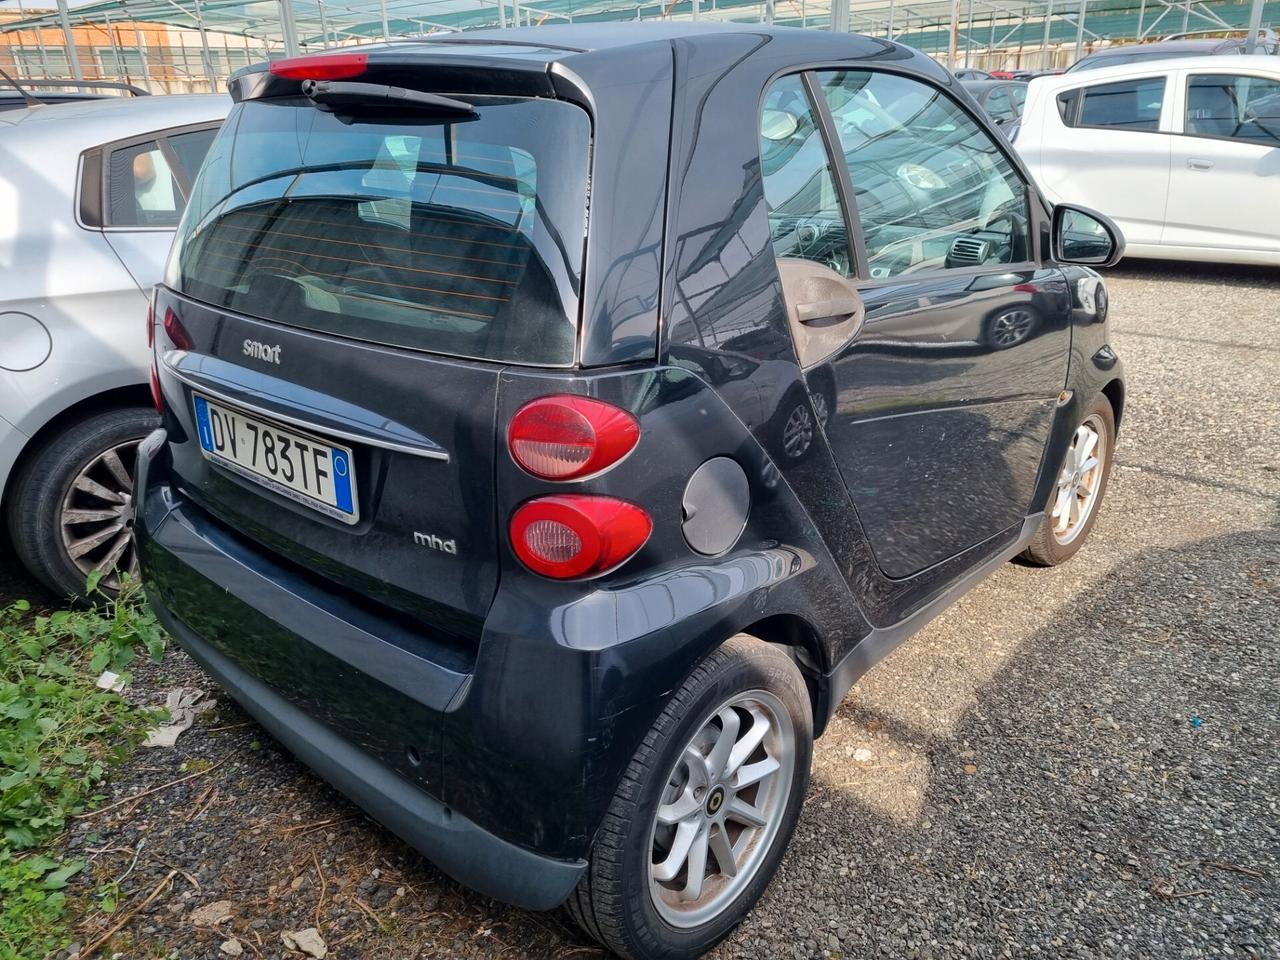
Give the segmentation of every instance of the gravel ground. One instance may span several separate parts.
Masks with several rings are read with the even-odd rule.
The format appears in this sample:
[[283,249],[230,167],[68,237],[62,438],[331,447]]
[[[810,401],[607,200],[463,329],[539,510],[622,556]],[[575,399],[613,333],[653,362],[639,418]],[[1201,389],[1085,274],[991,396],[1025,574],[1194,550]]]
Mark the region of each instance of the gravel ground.
[[[1128,368],[1130,399],[1108,497],[1089,547],[1068,566],[1050,572],[1010,563],[855,687],[815,752],[813,785],[797,837],[767,897],[714,957],[1280,957],[1280,722],[1277,718],[1280,621],[1280,345],[1280,273],[1129,264],[1111,276],[1114,340]],[[114,779],[110,807],[80,822],[71,843],[91,856],[96,883],[118,878],[127,897],[113,918],[87,910],[77,933],[87,945],[155,890],[154,898],[108,945],[124,957],[218,958],[232,936],[246,957],[284,957],[280,933],[315,926],[336,958],[595,957],[602,955],[557,914],[531,914],[485,900],[453,884],[298,766],[226,700],[168,751],[142,752]],[[137,693],[157,701],[168,683],[203,681],[180,652],[138,678]],[[23,587],[0,563],[0,592]],[[201,909],[230,918],[206,927],[195,922]]]

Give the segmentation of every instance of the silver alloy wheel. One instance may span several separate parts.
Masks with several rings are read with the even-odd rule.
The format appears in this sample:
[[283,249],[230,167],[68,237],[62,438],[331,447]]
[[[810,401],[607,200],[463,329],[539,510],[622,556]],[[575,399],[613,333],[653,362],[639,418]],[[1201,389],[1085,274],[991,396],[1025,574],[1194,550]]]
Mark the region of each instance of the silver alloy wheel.
[[992,344],[998,347],[1009,347],[1021,342],[1028,337],[1034,321],[1034,315],[1031,310],[1024,308],[1015,308],[998,315],[992,322],[990,335]]
[[733,696],[716,709],[692,737],[668,776],[651,832],[649,882],[652,901],[661,918],[676,928],[689,928],[708,923],[729,908],[756,875],[782,826],[794,779],[796,736],[790,713],[778,697],[764,690],[753,690]]
[[1064,545],[1071,543],[1085,527],[1097,502],[1106,467],[1106,429],[1101,418],[1095,414],[1087,418],[1078,428],[1074,436],[1059,476],[1051,514],[1053,536],[1058,543]]
[[137,577],[138,562],[133,542],[132,516],[133,472],[140,440],[133,440],[111,447],[92,460],[75,477],[65,495],[58,519],[64,548],[69,558],[86,577],[95,571],[101,574],[100,585],[113,591],[120,588],[120,571],[126,571],[132,579]]
[[799,402],[792,410],[783,428],[783,446],[788,457],[796,459],[803,455],[812,443],[813,435],[813,418],[804,402]]

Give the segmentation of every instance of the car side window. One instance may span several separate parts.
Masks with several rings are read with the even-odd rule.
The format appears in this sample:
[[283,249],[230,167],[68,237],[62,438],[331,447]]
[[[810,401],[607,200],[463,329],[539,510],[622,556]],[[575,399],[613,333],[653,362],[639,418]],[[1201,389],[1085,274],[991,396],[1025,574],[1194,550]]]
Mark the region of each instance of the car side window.
[[984,104],[989,115],[998,123],[1004,123],[1015,118],[1017,114],[1012,105],[1006,88],[1001,87],[991,90]]
[[176,227],[184,205],[184,200],[169,162],[158,142],[154,140],[114,150],[110,155],[106,180],[108,225],[115,227],[142,227],[159,226]]
[[193,182],[197,174],[217,132],[217,128],[204,128],[171,135],[166,138],[185,174],[187,183]]
[[1078,127],[1109,128],[1142,131],[1158,131],[1166,84],[1165,77],[1148,77],[1092,86],[1073,91],[1077,96],[1069,98],[1073,108],[1063,117],[1068,126]]
[[217,132],[217,127],[204,127],[165,134],[161,132],[150,140],[104,147],[107,156],[105,178],[105,225],[117,228],[176,227],[184,209],[190,186]]
[[962,107],[938,90],[917,80],[892,74],[861,71],[817,73],[819,87],[830,110],[853,185],[858,217],[863,231],[871,279],[881,279],[928,269],[962,268],[1027,261],[1031,255],[1027,186],[994,141]]
[[1020,115],[1025,104],[1027,89],[1025,85],[1020,84],[1009,87],[1009,93],[1013,102],[1016,113]]
[[1238,140],[1280,146],[1280,80],[1245,75],[1206,74],[1190,76],[1188,80],[1184,131],[1191,135]]
[[776,81],[765,94],[760,120],[760,146],[764,191],[773,246],[776,257],[799,258],[822,263],[846,277],[852,276],[854,263],[832,169],[817,118],[800,77],[792,74]]

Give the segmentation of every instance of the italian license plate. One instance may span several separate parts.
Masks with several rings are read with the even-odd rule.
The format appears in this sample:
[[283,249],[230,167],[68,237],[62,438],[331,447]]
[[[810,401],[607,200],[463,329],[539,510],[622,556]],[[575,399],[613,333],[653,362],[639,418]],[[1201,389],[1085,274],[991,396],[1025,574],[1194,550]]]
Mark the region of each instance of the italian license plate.
[[352,450],[312,435],[301,433],[195,394],[193,398],[200,445],[205,457],[234,472],[321,513],[348,523],[355,523],[359,519]]

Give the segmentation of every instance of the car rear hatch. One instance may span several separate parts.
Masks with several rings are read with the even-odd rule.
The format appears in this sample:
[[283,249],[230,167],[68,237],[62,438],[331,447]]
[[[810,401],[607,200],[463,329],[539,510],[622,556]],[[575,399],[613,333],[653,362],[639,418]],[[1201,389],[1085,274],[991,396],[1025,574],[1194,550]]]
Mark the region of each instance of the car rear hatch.
[[498,561],[494,480],[498,375],[505,365],[572,366],[576,356],[591,133],[590,118],[580,107],[545,97],[431,93],[402,87],[415,77],[430,87],[431,71],[372,70],[324,86],[261,73],[242,78],[239,89],[254,94],[235,105],[199,176],[155,305],[154,324],[174,487],[213,520],[340,593],[474,643],[497,587]]

